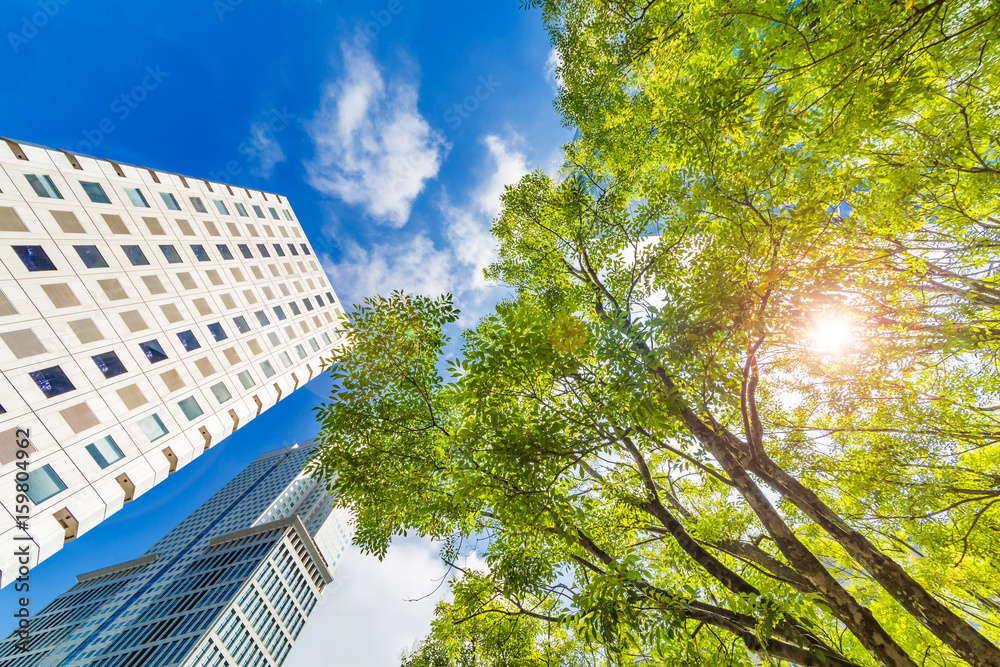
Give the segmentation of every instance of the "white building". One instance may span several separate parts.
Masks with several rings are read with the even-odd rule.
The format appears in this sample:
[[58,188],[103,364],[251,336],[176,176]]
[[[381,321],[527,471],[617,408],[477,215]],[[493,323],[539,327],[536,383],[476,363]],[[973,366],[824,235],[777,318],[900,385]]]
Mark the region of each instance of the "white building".
[[[279,196],[2,139],[0,153],[0,506],[0,587],[16,577],[15,537],[25,535],[15,518],[27,513],[33,566],[157,484],[316,375],[324,358],[340,343],[338,329],[342,309],[288,202]],[[17,428],[30,432],[30,503],[17,503]]]
[[352,530],[345,509],[334,509],[324,487],[302,474],[302,466],[313,444],[309,443],[263,454],[139,558],[76,577],[79,582],[32,617],[29,650],[19,649],[17,633],[0,642],[0,667],[139,667],[211,667],[222,666],[257,667],[281,665],[322,593],[349,542]]

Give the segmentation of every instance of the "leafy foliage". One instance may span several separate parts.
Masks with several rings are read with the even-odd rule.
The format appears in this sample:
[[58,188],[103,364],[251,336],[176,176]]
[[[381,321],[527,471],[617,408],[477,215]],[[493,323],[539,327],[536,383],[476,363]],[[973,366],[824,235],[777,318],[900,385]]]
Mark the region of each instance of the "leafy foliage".
[[[449,300],[395,295],[371,300],[348,318],[353,347],[336,360],[334,401],[320,410],[325,446],[312,465],[358,515],[358,543],[378,555],[404,530],[449,540],[443,556],[452,561],[465,537],[487,535],[489,571],[457,582],[455,607],[443,606],[433,633],[408,664],[465,665],[461,647],[492,632],[465,617],[525,629],[511,645],[527,660],[544,626],[585,659],[675,665],[751,664],[761,659],[805,665],[1000,665],[1000,515],[1000,387],[998,383],[998,116],[1000,112],[1000,5],[983,1],[872,2],[725,0],[617,2],[565,0],[537,2],[562,58],[559,112],[581,134],[569,147],[561,180],[533,172],[508,189],[493,229],[501,250],[487,277],[513,286],[517,295],[463,334],[462,357],[441,377],[442,328],[458,318]],[[486,664],[509,664],[495,633],[479,652]]]

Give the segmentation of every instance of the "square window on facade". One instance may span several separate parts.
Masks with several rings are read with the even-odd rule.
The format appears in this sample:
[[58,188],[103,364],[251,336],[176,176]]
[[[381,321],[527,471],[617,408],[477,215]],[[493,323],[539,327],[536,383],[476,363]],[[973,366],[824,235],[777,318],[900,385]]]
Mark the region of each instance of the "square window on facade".
[[183,235],[187,236],[191,236],[195,235],[194,231],[189,221],[185,219],[176,219],[177,225]]
[[87,451],[98,465],[103,470],[112,464],[124,458],[124,455],[111,436],[107,436],[86,446]]
[[335,301],[334,297],[332,292],[327,292],[326,295],[330,305],[333,305]]
[[325,345],[331,345],[332,343],[331,339],[327,333],[323,333],[322,332],[321,337]]
[[269,211],[273,219],[277,220],[280,219],[278,214],[275,208],[273,207],[269,207]]
[[208,254],[203,245],[197,244],[193,244],[191,247],[192,251],[198,261],[210,261],[210,258]]
[[205,413],[198,403],[196,399],[192,396],[179,401],[178,404],[182,412],[189,421],[196,419]]
[[248,214],[244,206],[241,203],[237,202],[234,205],[238,212],[241,217],[248,217]]
[[34,272],[39,271],[52,271],[57,269],[54,264],[41,246],[12,246],[12,248],[18,256],[28,271]]
[[151,363],[156,363],[167,359],[168,357],[162,347],[155,338],[149,341],[141,343],[139,345],[144,354]]
[[223,259],[227,260],[231,260],[234,258],[230,250],[226,244],[217,244],[217,247]]
[[138,266],[149,265],[150,263],[144,254],[140,246],[136,245],[122,245],[122,249],[127,258],[133,266]]
[[119,315],[130,332],[134,333],[145,330],[149,328],[142,315],[138,310],[132,310],[130,311],[122,311]]
[[37,371],[30,372],[29,375],[47,398],[54,397],[75,390],[75,387],[63,371],[60,366],[55,366]]
[[255,314],[261,326],[267,326],[270,324],[268,319],[263,311],[256,311]]
[[137,207],[149,208],[150,207],[142,192],[139,188],[129,187],[124,188],[124,189],[132,204]]
[[147,438],[152,442],[168,434],[168,431],[160,418],[155,413],[138,421],[137,424]]
[[258,218],[263,218],[265,217],[261,207],[260,207],[256,205],[252,205],[252,207],[255,213]]
[[319,345],[315,338],[311,338],[313,339],[309,339],[309,343],[312,348],[313,351],[319,351]]
[[226,293],[219,296],[226,310],[233,310],[236,306],[235,301],[231,294]]
[[198,349],[202,346],[200,344],[197,340],[192,331],[188,330],[189,331],[178,332],[177,335],[182,345],[186,351],[190,351]]
[[294,244],[288,243],[290,244],[287,244],[289,250],[293,256],[298,256],[298,251],[295,247]]
[[260,363],[260,367],[266,378],[272,377],[276,373],[269,361],[264,361]]
[[256,385],[251,375],[248,371],[244,371],[240,373],[239,372],[238,377],[244,389],[249,389]]
[[215,207],[219,213],[225,215],[229,215],[229,212],[222,200],[214,200]]
[[300,310],[295,302],[290,302],[289,306],[294,316],[297,316],[301,314]]
[[226,402],[232,398],[231,394],[225,385],[225,384],[221,382],[210,387],[211,390],[217,400],[220,404]]
[[101,254],[97,246],[89,245],[75,245],[73,247],[86,267],[91,269],[96,268],[108,268],[108,264]]
[[274,306],[273,309],[274,312],[278,321],[281,321],[287,318],[280,306]]
[[32,502],[37,505],[45,501],[66,490],[67,486],[58,476],[50,465],[47,464],[33,471],[29,472],[27,493]]
[[254,276],[258,280],[263,280],[264,278],[263,274],[258,266],[251,266],[251,270]]
[[81,320],[69,321],[67,324],[77,337],[81,344],[86,344],[105,339],[91,319],[86,318]]
[[141,278],[146,287],[152,295],[166,293],[166,290],[158,276],[154,275],[148,275]]
[[283,212],[286,219],[290,221],[293,221],[293,217],[288,209],[283,209]]
[[245,278],[242,272],[237,268],[231,268],[231,272],[234,278],[238,282],[244,282]]
[[173,194],[169,193],[160,193],[166,207],[170,210],[181,210],[179,205],[176,199]]
[[109,300],[123,300],[128,298],[128,294],[122,286],[118,279],[112,278],[108,279],[97,280],[98,284],[102,289]]
[[25,177],[38,197],[48,198],[63,199],[63,197],[49,176],[43,175],[26,174]]
[[17,359],[21,359],[47,353],[46,348],[31,329],[28,328],[20,330],[0,332],[0,338],[7,346]]
[[311,311],[315,309],[314,308],[309,298],[304,296],[303,301],[303,302],[306,307],[307,311]]
[[290,357],[287,352],[279,352],[279,358],[283,364],[286,368],[292,365],[292,361]]
[[280,338],[276,332],[269,332],[267,335],[268,339],[270,342],[272,347],[277,347],[280,343]]
[[250,331],[250,327],[243,316],[238,316],[233,318],[233,322],[240,333],[246,333]]
[[258,250],[262,257],[269,258],[270,254],[265,244],[257,244]]
[[228,337],[220,323],[213,323],[206,326],[216,342],[221,341],[227,339]]
[[248,259],[252,259],[253,257],[252,253],[247,244],[238,244],[238,248],[243,256],[243,257]]
[[169,304],[163,304],[159,306],[162,313],[168,323],[173,323],[178,322],[184,319],[176,304],[171,303]]
[[159,246],[167,262],[172,264],[177,263],[183,263],[183,261],[176,249],[173,245],[166,244]]
[[300,245],[304,254],[308,256],[308,255],[312,255],[308,247],[305,243],[300,244]]
[[273,247],[275,251],[278,256],[282,257],[286,256],[284,251],[279,244],[273,244]]
[[218,271],[213,269],[205,270],[205,273],[212,285],[217,286],[222,285],[223,281]]
[[193,278],[190,273],[184,272],[177,273],[177,277],[181,284],[184,288],[189,290],[193,289],[197,289],[198,286],[196,282]]
[[157,217],[147,216],[141,218],[151,235],[166,235],[166,232]]
[[300,359],[304,359],[307,355],[307,354],[303,346],[304,345],[299,344],[297,345],[296,345],[295,349]]
[[117,354],[113,351],[112,351],[91,356],[94,362],[105,378],[111,378],[126,373],[127,371]]
[[80,181],[80,183],[85,192],[92,202],[97,203],[111,204],[111,201],[106,193],[100,183],[92,182]]
[[200,198],[192,196],[189,199],[192,205],[197,212],[204,213],[208,212]]
[[80,302],[68,284],[63,283],[55,284],[40,285],[52,303],[55,308],[61,308],[79,306]]
[[[74,212],[70,211],[49,211],[60,228],[65,233],[87,233]],[[18,230],[6,230],[9,231],[20,231]],[[22,231],[28,231],[26,228]],[[1,214],[3,209],[0,209]]]
[[315,298],[316,301],[318,306],[322,307],[324,304],[321,295],[316,295]]
[[119,214],[102,214],[102,217],[112,234],[117,234],[128,235],[129,231],[127,226]]

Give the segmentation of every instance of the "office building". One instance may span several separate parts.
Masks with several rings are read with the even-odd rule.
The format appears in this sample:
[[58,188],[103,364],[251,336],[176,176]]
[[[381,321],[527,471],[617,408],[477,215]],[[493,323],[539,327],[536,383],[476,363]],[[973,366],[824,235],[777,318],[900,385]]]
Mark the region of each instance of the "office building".
[[[277,195],[0,139],[0,506],[0,586],[8,586],[18,569],[14,540],[24,533],[16,518],[27,513],[32,564],[41,561],[136,498],[319,373],[322,359],[342,343],[338,330],[343,311],[288,201]],[[30,432],[30,503],[17,504],[17,428]]]
[[280,666],[322,593],[349,542],[351,529],[345,510],[333,507],[324,485],[302,474],[302,466],[313,443],[263,454],[140,557],[77,577],[78,583],[32,617],[29,651],[18,650],[16,633],[0,643],[0,667],[153,667]]

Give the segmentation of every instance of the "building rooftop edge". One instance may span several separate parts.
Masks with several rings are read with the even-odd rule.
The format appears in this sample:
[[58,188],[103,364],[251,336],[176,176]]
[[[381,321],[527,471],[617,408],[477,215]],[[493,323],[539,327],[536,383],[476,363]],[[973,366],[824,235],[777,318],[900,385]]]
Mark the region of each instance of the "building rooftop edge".
[[172,174],[186,178],[216,183],[234,188],[238,188],[246,190],[253,190],[278,197],[284,196],[274,192],[267,192],[258,188],[250,188],[246,186],[209,179],[199,176],[195,176],[142,165],[138,165],[128,162],[104,157],[100,157],[77,151],[53,147],[0,135],[0,140],[47,150],[57,151],[101,161],[112,162],[120,165],[124,165],[139,169],[158,171],[167,174]]

